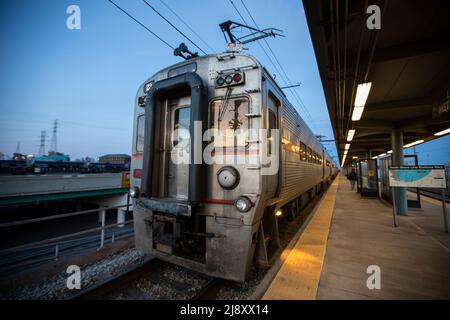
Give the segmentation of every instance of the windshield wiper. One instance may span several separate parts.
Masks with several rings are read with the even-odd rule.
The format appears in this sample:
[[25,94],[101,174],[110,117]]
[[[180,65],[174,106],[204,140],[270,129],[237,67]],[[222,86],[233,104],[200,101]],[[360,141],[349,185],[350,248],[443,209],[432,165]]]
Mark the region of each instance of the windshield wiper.
[[229,97],[231,96],[232,88],[227,88],[227,89],[224,100],[223,101],[219,109],[219,110],[218,122],[221,122],[225,113],[226,107],[228,103]]

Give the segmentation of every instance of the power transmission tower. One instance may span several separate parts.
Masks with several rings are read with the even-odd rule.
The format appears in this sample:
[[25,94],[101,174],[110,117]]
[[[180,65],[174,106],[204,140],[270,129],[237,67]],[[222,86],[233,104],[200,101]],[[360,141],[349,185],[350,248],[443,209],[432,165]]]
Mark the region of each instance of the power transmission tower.
[[46,131],[41,131],[40,142],[39,150],[38,155],[38,156],[42,156],[45,155],[45,149],[46,135]]
[[58,120],[54,120],[53,128],[52,133],[51,143],[50,145],[49,152],[57,153],[57,134]]

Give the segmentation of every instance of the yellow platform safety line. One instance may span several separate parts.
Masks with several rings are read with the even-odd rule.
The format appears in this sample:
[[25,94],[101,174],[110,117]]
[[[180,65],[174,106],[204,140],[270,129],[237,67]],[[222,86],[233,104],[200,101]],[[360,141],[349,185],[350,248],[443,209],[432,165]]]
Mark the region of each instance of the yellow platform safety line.
[[312,300],[316,299],[327,243],[339,182],[339,174],[330,187],[320,203],[308,225],[291,251],[266,292],[262,298],[264,300]]

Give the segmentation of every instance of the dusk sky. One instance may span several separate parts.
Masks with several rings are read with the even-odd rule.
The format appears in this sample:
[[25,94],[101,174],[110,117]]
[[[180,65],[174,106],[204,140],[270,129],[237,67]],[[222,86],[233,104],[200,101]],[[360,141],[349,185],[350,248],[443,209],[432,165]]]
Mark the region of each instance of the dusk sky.
[[[0,33],[2,48],[0,55],[0,152],[10,156],[16,149],[17,142],[21,141],[21,153],[36,154],[39,148],[39,138],[41,130],[47,130],[47,151],[50,144],[52,122],[57,118],[59,122],[58,137],[58,151],[69,154],[72,159],[88,156],[95,157],[108,153],[131,153],[133,102],[138,87],[148,77],[163,68],[180,61],[171,50],[106,0],[66,0],[40,1],[1,1],[0,16]],[[285,38],[267,39],[293,83],[302,82],[297,91],[310,115],[305,114],[290,92],[286,92],[290,100],[315,133],[324,135],[326,139],[334,139],[301,1],[271,0],[244,0],[260,28],[273,27],[284,30]],[[217,52],[222,52],[226,45],[218,24],[227,20],[242,22],[230,2],[224,0],[192,1],[163,0],[179,15]],[[175,47],[184,42],[194,49],[188,42],[140,0],[114,0],[118,4]],[[446,137],[430,147],[421,145],[418,149],[433,162],[449,162],[450,138]],[[164,5],[160,0],[147,0],[209,53],[208,47],[180,22]],[[81,8],[81,30],[70,30],[66,28],[67,7],[74,4]],[[257,43],[248,44],[249,53],[257,57],[273,75],[276,71]],[[245,19],[251,22],[240,0],[233,0]],[[332,155],[336,155],[334,143],[325,144]],[[279,74],[276,79],[282,85],[286,85]]]

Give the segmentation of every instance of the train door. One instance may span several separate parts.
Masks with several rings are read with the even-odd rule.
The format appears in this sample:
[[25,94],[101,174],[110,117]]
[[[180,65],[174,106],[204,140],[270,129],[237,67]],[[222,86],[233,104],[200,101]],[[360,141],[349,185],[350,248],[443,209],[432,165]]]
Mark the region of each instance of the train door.
[[167,192],[168,197],[180,200],[188,200],[188,194],[189,172],[190,148],[190,138],[189,134],[190,124],[190,97],[182,97],[168,102],[168,112],[169,128],[168,136],[169,140],[168,145],[168,150],[169,154],[168,159]]

